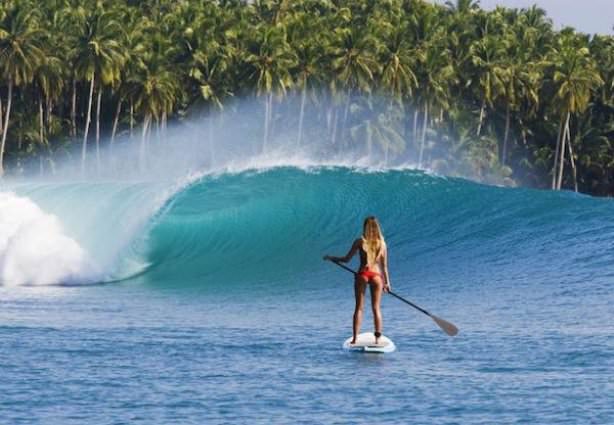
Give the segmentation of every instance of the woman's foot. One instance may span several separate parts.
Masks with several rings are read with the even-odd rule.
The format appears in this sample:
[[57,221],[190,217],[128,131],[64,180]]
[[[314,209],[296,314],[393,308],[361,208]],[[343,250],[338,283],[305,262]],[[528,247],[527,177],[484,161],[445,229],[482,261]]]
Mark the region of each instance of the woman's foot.
[[381,336],[381,333],[380,332],[376,332],[374,333],[375,337],[375,345],[379,345],[379,340]]

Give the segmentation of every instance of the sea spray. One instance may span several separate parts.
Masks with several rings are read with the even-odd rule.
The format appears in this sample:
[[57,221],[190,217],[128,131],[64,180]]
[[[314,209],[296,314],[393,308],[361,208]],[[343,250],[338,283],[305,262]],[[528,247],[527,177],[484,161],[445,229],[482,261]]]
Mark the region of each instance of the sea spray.
[[65,235],[62,225],[56,216],[46,213],[28,198],[20,197],[10,192],[1,192],[0,197],[0,283],[4,285],[21,285],[26,284],[37,285],[90,280],[95,278],[97,271],[87,253],[75,240]]

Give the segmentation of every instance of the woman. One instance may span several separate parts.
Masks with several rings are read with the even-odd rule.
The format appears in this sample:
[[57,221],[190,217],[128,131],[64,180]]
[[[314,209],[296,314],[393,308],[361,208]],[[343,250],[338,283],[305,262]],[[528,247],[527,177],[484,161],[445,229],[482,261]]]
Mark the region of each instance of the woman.
[[375,329],[375,343],[378,345],[382,330],[382,316],[380,306],[382,291],[390,292],[391,288],[388,271],[387,248],[377,219],[373,216],[365,218],[362,238],[355,241],[346,256],[338,257],[326,255],[323,260],[347,263],[358,251],[360,255],[360,268],[356,274],[354,287],[356,304],[353,319],[353,336],[351,344],[355,344],[362,320],[366,286],[370,283],[371,300]]

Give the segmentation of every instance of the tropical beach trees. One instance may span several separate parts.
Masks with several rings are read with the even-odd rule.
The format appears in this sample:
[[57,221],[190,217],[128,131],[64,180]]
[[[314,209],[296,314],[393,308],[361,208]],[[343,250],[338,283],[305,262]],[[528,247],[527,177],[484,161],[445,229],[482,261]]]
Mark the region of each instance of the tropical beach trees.
[[[44,61],[44,52],[41,46],[42,31],[37,21],[38,17],[35,9],[28,8],[25,2],[9,2],[9,7],[3,10],[0,14],[1,19],[0,24],[0,71],[7,84],[5,113],[2,123],[2,134],[0,144],[0,176],[4,174],[4,157],[8,132],[10,124],[14,88],[24,86],[30,83],[35,77],[35,72]],[[2,108],[0,108],[0,115],[2,115]]]
[[292,85],[293,81],[290,71],[295,64],[296,57],[287,40],[285,27],[280,24],[272,27],[262,25],[256,28],[256,36],[248,42],[245,60],[252,70],[249,76],[255,83],[257,94],[264,97],[265,112],[263,121],[264,126],[262,152],[266,152],[270,134],[271,123],[273,116],[273,100],[274,96],[282,97]]
[[[241,113],[233,99],[252,99],[262,107],[255,134],[259,138],[250,151],[268,152],[271,142],[296,147],[322,140],[333,150],[354,150],[388,161],[412,161],[418,166],[501,183],[524,182],[536,186],[614,195],[614,41],[611,35],[587,36],[568,28],[557,32],[542,8],[481,10],[476,0],[456,0],[440,4],[419,0],[350,0],[342,2],[323,0],[266,0],[250,2],[239,0],[209,0],[202,2],[159,0],[128,2],[83,0],[36,2],[29,0],[0,0],[0,172],[21,173],[31,162],[52,164],[56,156],[71,156],[77,149],[82,170],[88,169],[88,155],[118,141],[138,145],[140,167],[146,167],[149,139],[163,140],[167,120],[206,119],[217,126]],[[213,159],[213,125],[209,125],[208,138]],[[96,143],[90,143],[93,124]],[[218,113],[215,122],[208,115]]]
[[96,83],[98,88],[96,107],[96,151],[97,165],[99,165],[100,117],[102,95],[105,85],[114,85],[119,82],[121,71],[125,58],[122,46],[124,34],[120,23],[112,10],[106,10],[98,3],[94,9],[78,8],[73,15],[76,31],[71,41],[74,45],[68,56],[73,59],[76,77],[89,84],[89,90],[83,136],[81,157],[82,169],[85,168],[89,130],[91,122],[92,105]]
[[556,99],[560,101],[560,119],[559,130],[560,136],[557,140],[553,171],[553,189],[561,189],[565,159],[566,149],[569,153],[569,158],[573,172],[575,190],[578,190],[577,174],[573,149],[571,142],[571,135],[570,122],[572,115],[584,112],[588,106],[592,92],[603,82],[589,53],[589,49],[583,45],[574,33],[566,32],[559,41],[557,50],[553,52],[551,60],[554,68],[553,80],[556,92]]

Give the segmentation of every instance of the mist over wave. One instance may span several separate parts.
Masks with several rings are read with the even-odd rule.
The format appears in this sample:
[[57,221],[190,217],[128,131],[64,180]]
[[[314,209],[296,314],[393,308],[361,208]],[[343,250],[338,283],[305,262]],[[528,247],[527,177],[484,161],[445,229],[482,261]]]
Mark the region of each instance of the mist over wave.
[[[30,171],[29,179],[40,177],[49,180],[144,180],[177,179],[191,173],[239,172],[247,169],[280,166],[341,166],[385,169],[398,167],[429,170],[426,159],[418,167],[417,141],[410,138],[401,146],[375,133],[369,138],[362,127],[354,133],[348,122],[349,138],[341,138],[327,133],[324,129],[330,122],[330,109],[337,106],[330,98],[305,111],[299,138],[296,120],[300,99],[290,95],[282,102],[276,104],[277,118],[274,128],[263,138],[263,106],[260,99],[241,99],[228,105],[223,111],[206,113],[196,110],[192,111],[189,118],[159,125],[143,138],[138,131],[121,133],[112,144],[102,140],[100,153],[91,146],[83,163],[79,145],[67,152],[60,162],[55,163],[53,169],[39,169],[38,162],[26,168]],[[370,113],[375,117],[383,114],[389,102],[379,98]],[[456,170],[455,174],[480,180],[480,176],[474,175],[467,168],[466,173]]]

